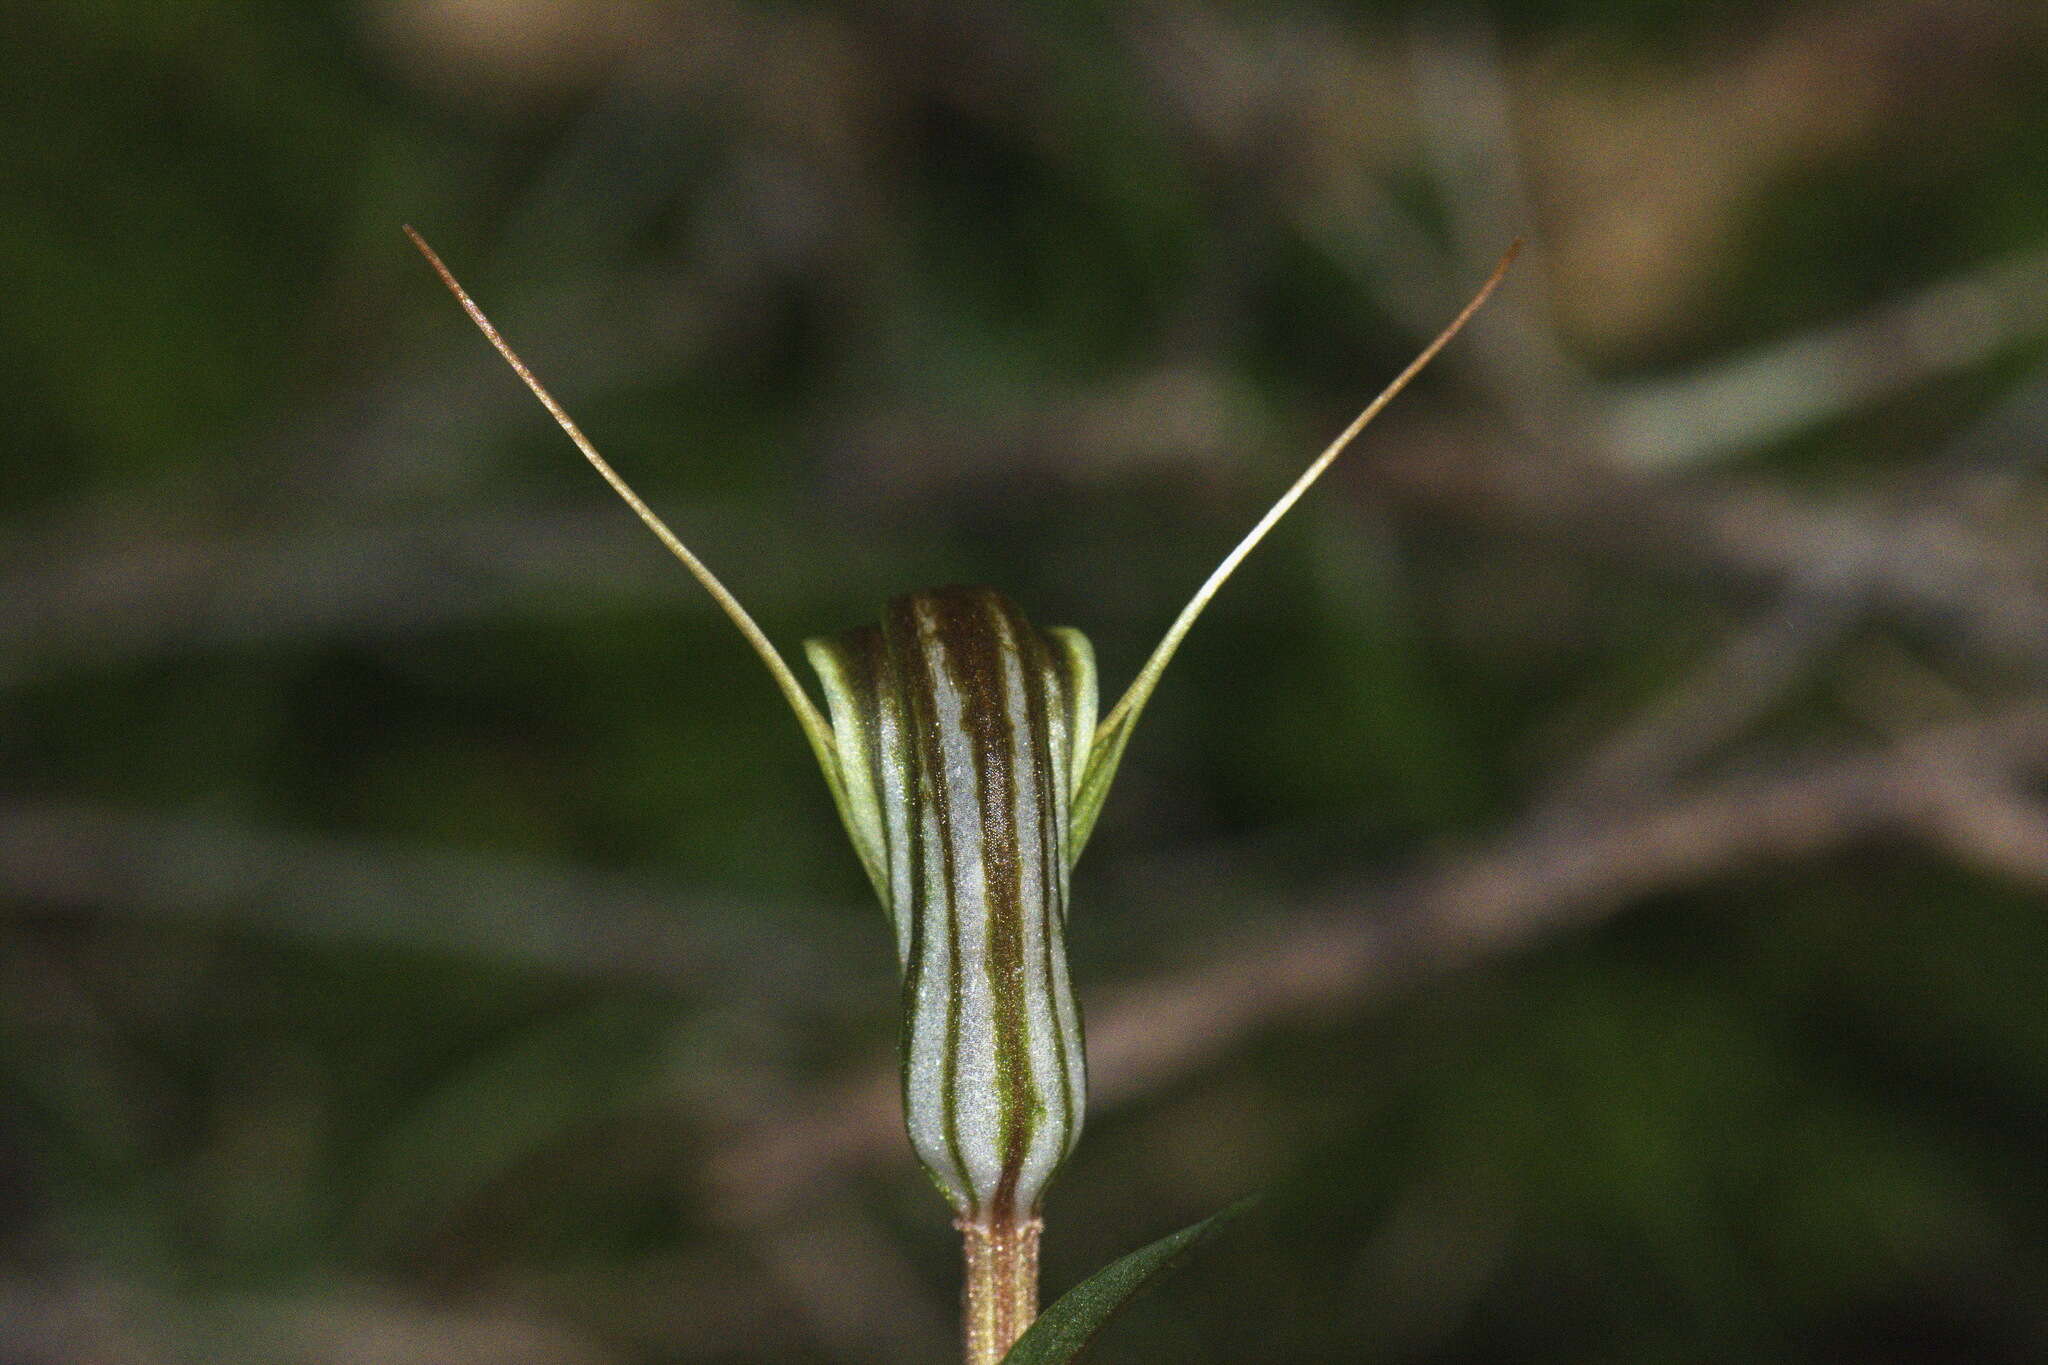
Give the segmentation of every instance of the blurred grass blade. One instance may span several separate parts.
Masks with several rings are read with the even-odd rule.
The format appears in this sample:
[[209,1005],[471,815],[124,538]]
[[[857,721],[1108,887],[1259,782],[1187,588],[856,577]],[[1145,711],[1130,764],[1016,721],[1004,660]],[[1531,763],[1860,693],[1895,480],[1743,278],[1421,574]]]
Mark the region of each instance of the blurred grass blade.
[[1120,1258],[1062,1296],[1041,1315],[1005,1356],[1002,1365],[1062,1365],[1080,1358],[1109,1319],[1158,1276],[1170,1268],[1225,1223],[1244,1213],[1256,1201],[1246,1198],[1212,1216]]
[[1189,629],[1237,567],[1377,415],[1424,369],[1484,304],[1501,281],[1522,246],[1518,238],[1503,255],[1491,275],[1453,319],[1316,458],[1197,589],[1127,691],[1101,723],[1080,783],[1073,809],[1074,833],[1069,857],[1077,858],[1089,837],[1138,716]]

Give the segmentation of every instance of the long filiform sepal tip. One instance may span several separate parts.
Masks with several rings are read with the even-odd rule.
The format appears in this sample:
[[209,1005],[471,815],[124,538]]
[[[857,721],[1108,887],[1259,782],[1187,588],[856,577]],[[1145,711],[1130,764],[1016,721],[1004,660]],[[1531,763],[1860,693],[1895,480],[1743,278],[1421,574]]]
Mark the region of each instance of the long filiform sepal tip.
[[608,485],[710,595],[764,663],[803,729],[837,803],[845,810],[845,790],[838,764],[833,731],[774,645],[730,591],[632,489],[595,448],[576,423],[523,362],[429,244],[409,223],[402,230],[488,341]]
[[1070,856],[1077,857],[1091,832],[1137,718],[1185,636],[1218,591],[1248,555],[1378,414],[1404,389],[1468,323],[1499,285],[1524,244],[1519,238],[1510,244],[1488,278],[1459,312],[1359,414],[1306,469],[1208,576],[1174,621],[1128,690],[1101,722],[1075,797]]

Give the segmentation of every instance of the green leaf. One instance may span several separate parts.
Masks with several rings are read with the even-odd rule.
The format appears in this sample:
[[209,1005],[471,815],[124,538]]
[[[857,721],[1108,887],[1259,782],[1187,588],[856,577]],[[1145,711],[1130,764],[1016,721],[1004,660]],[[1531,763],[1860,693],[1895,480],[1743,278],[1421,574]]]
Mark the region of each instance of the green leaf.
[[1247,1210],[1256,1201],[1246,1198],[1212,1216],[1120,1258],[1062,1296],[1039,1317],[1004,1357],[1003,1365],[1064,1365],[1079,1358],[1110,1318],[1159,1275],[1170,1268],[1219,1227]]

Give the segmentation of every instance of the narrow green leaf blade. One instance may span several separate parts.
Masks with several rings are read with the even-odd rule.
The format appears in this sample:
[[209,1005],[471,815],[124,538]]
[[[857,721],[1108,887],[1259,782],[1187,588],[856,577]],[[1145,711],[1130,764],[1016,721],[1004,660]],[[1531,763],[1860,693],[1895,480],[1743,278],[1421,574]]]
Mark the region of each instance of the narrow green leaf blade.
[[1159,1275],[1170,1268],[1227,1221],[1245,1212],[1254,1201],[1246,1198],[1212,1216],[1120,1258],[1062,1296],[1037,1319],[1004,1357],[1003,1365],[1065,1365],[1080,1358],[1109,1319]]

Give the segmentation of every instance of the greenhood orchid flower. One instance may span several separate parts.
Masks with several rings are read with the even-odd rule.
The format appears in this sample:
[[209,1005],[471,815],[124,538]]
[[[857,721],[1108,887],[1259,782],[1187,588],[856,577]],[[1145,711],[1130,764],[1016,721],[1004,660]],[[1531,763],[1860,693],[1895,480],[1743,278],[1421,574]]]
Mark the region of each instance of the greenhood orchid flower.
[[1196,591],[1117,705],[1099,719],[1094,651],[1078,630],[1035,628],[1012,601],[992,589],[949,587],[891,600],[877,624],[806,642],[806,653],[822,684],[829,721],[759,626],[718,579],[628,487],[508,345],[427,244],[409,227],[405,230],[478,327],[604,479],[716,601],[765,664],[807,737],[857,854],[890,920],[903,981],[902,1072],[905,1118],[911,1145],[968,1234],[968,1359],[996,1361],[1035,1314],[1038,1213],[1045,1190],[1080,1133],[1086,1088],[1081,1021],[1063,949],[1071,870],[1091,833],[1136,721],[1188,630],[1240,563],[1377,414],[1475,313],[1504,275],[1515,247],[1459,315],[1308,467]]

